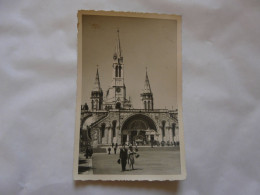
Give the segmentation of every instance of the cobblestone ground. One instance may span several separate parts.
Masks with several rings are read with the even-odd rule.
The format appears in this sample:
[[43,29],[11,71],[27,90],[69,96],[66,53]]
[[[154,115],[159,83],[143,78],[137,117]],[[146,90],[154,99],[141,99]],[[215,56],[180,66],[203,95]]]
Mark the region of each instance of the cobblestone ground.
[[[134,170],[130,170],[128,164],[127,164],[125,172],[121,172],[121,165],[116,162],[119,158],[119,153],[116,154],[112,153],[110,155],[106,153],[94,153],[91,160],[87,160],[91,162],[92,166],[85,164],[80,164],[81,168],[80,174],[86,174],[90,173],[97,174],[103,174],[126,175],[165,175],[180,174],[180,153],[178,149],[171,147],[156,147],[154,148],[139,148],[138,155],[139,153],[140,157],[135,159]],[[82,162],[84,157],[81,153]],[[91,170],[91,172],[88,171]]]

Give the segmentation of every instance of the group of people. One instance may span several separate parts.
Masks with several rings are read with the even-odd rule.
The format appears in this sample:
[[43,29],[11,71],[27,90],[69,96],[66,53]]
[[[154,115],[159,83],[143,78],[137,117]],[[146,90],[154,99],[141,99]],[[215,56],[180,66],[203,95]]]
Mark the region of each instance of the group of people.
[[118,162],[122,164],[121,165],[122,171],[126,171],[126,166],[127,162],[128,162],[130,169],[134,170],[134,164],[135,158],[138,158],[139,156],[139,154],[137,154],[137,147],[136,150],[134,150],[132,145],[129,145],[129,151],[125,146],[125,145],[124,143],[121,149],[120,148],[120,153]]
[[[116,144],[112,143],[112,149],[114,150],[114,154],[116,154],[118,145],[116,142]],[[108,149],[108,153],[110,156],[111,152],[111,147],[109,147]]]
[[[126,171],[126,164],[129,164],[129,169],[134,170],[135,157],[136,158],[138,158],[139,157],[137,145],[136,145],[134,150],[134,147],[130,144],[127,150],[125,143],[124,145],[123,143],[122,148],[120,148],[120,152],[119,156],[118,163],[121,164],[122,171]],[[89,145],[86,146],[85,156],[87,159],[92,157],[93,154],[93,150],[91,146]],[[116,154],[118,146],[117,142],[116,144],[112,143],[112,147],[114,151],[114,154]],[[109,147],[108,149],[108,153],[110,156],[111,152],[111,147]]]

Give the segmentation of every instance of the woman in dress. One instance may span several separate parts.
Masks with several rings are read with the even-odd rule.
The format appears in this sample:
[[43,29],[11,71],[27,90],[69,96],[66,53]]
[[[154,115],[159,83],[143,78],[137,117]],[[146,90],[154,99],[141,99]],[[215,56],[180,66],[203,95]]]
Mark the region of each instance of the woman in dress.
[[129,146],[128,155],[128,162],[130,169],[134,170],[134,157],[136,153],[135,152],[133,149],[132,145]]

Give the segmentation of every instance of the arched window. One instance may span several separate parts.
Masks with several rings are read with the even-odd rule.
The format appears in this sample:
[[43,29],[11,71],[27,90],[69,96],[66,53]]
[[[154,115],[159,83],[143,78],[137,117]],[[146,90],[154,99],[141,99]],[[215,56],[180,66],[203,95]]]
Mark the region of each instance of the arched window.
[[116,69],[116,77],[118,77],[119,66],[117,64]]
[[175,124],[173,122],[172,127],[172,135],[174,138],[175,134]]
[[121,107],[121,103],[119,102],[117,103],[116,104],[116,109],[120,109]]
[[115,137],[116,137],[116,121],[113,121],[112,124],[112,136]]
[[167,122],[163,121],[162,122],[162,136],[165,137],[165,123]]
[[147,109],[147,105],[145,100],[144,103],[145,111]]
[[119,77],[121,77],[121,72],[122,68],[123,67],[119,66]]
[[105,124],[104,122],[101,126],[101,136],[102,138],[105,137]]
[[98,107],[98,100],[96,98],[95,105],[96,110],[100,109]]

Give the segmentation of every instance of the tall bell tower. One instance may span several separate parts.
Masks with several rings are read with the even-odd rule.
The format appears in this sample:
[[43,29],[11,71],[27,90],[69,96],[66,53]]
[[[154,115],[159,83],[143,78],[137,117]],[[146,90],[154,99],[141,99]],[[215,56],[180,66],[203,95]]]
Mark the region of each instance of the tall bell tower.
[[123,58],[120,40],[119,34],[119,30],[117,30],[117,39],[115,48],[115,52],[113,56],[113,78],[112,83],[114,90],[114,95],[116,106],[116,108],[121,108],[125,99],[126,95],[126,91],[124,81],[124,67]]
[[104,108],[107,109],[120,109],[131,108],[131,101],[127,99],[126,98],[126,89],[124,81],[124,64],[123,57],[120,40],[119,34],[119,30],[117,30],[117,35],[115,49],[113,56],[112,75],[112,80],[110,88],[108,89],[106,93],[106,97],[104,103]]

